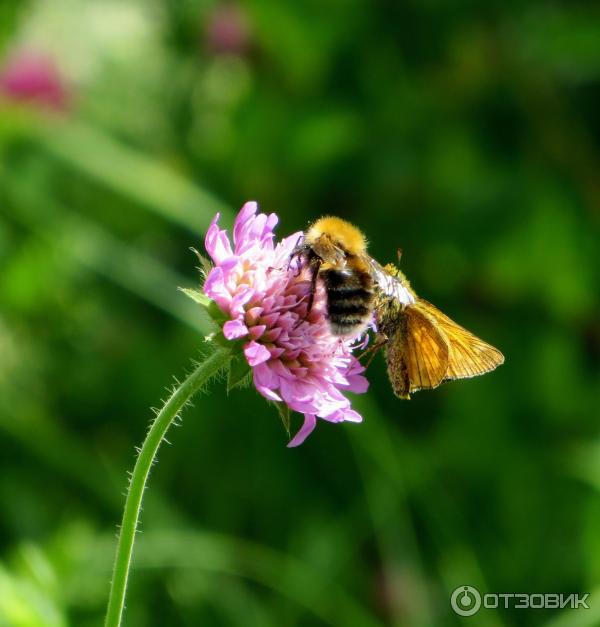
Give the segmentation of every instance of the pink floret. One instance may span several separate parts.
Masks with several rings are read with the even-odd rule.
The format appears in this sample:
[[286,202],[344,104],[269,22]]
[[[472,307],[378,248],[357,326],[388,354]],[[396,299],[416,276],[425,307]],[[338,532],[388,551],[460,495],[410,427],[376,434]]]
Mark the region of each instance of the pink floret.
[[317,417],[332,422],[361,422],[361,416],[351,408],[350,402],[342,392],[365,393],[369,381],[363,376],[364,368],[352,354],[355,339],[341,339],[331,334],[327,320],[324,288],[318,285],[312,310],[307,314],[307,305],[310,283],[304,270],[300,272],[296,261],[290,264],[290,257],[301,235],[297,233],[275,244],[273,230],[279,220],[276,215],[258,213],[257,202],[247,202],[236,217],[233,232],[233,248],[226,232],[218,227],[218,213],[206,233],[205,246],[215,265],[207,276],[203,291],[219,306],[228,319],[223,326],[223,335],[230,340],[245,340],[243,352],[252,369],[255,388],[268,400],[285,403],[293,410],[304,414],[304,424],[287,446],[293,447],[301,444],[315,427]]

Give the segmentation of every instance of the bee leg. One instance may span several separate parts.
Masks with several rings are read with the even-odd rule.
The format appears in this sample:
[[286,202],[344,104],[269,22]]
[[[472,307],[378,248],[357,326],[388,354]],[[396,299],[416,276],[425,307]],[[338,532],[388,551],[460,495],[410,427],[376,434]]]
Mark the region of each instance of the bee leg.
[[[289,258],[287,267],[287,271],[289,271],[293,262],[296,258],[300,258],[303,254],[302,251],[296,248],[291,254]],[[300,276],[299,275],[301,271],[301,267],[299,267],[296,276]]]
[[310,261],[311,277],[310,288],[309,290],[306,313],[304,317],[299,319],[294,328],[296,328],[303,322],[307,319],[312,309],[313,303],[314,305],[314,300],[319,271],[320,266],[322,262],[320,258],[316,257]]
[[322,262],[318,257],[311,264],[311,269],[312,273],[311,278],[310,289],[306,317],[311,312],[314,301],[315,293],[316,293],[317,281],[320,267]]
[[[310,256],[310,250],[305,245],[301,243],[303,239],[303,235],[301,235],[298,240],[289,258],[287,270],[289,271],[291,266],[292,262],[297,258],[305,257],[306,258]],[[297,272],[296,277],[299,276],[302,270],[302,264],[300,264]]]

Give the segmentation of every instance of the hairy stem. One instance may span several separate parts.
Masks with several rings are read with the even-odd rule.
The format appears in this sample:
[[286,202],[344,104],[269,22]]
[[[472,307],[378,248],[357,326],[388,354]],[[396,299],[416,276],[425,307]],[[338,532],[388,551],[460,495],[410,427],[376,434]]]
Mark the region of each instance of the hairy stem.
[[126,499],[115,559],[111,586],[105,623],[105,627],[119,627],[122,621],[127,583],[131,562],[136,530],[139,519],[143,495],[150,471],[161,443],[169,427],[185,403],[213,376],[223,368],[231,357],[230,350],[220,347],[201,363],[194,370],[174,391],[152,423],[140,451],[132,473],[129,488]]

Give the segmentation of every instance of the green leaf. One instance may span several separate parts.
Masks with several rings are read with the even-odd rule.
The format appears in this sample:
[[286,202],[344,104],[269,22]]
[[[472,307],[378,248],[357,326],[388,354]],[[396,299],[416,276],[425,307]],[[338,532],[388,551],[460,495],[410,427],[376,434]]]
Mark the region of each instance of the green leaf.
[[286,403],[278,402],[273,403],[279,415],[289,438],[291,438],[291,411],[289,407]]
[[186,295],[197,303],[209,310],[210,306],[213,302],[212,300],[199,290],[191,288],[181,288],[177,288]]
[[198,260],[200,264],[199,270],[204,280],[213,268],[213,263],[205,256],[196,249],[192,247],[189,249],[194,253]]
[[247,361],[243,355],[239,355],[231,360],[228,374],[227,387],[228,392],[237,386],[242,387],[250,382],[251,369]]

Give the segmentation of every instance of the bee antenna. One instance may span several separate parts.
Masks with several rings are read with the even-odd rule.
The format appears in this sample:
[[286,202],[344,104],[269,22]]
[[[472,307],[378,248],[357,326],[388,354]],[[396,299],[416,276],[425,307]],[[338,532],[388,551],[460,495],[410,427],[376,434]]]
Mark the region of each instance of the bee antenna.
[[398,248],[397,251],[398,263],[399,261],[400,263],[403,252],[404,251],[400,248]]

